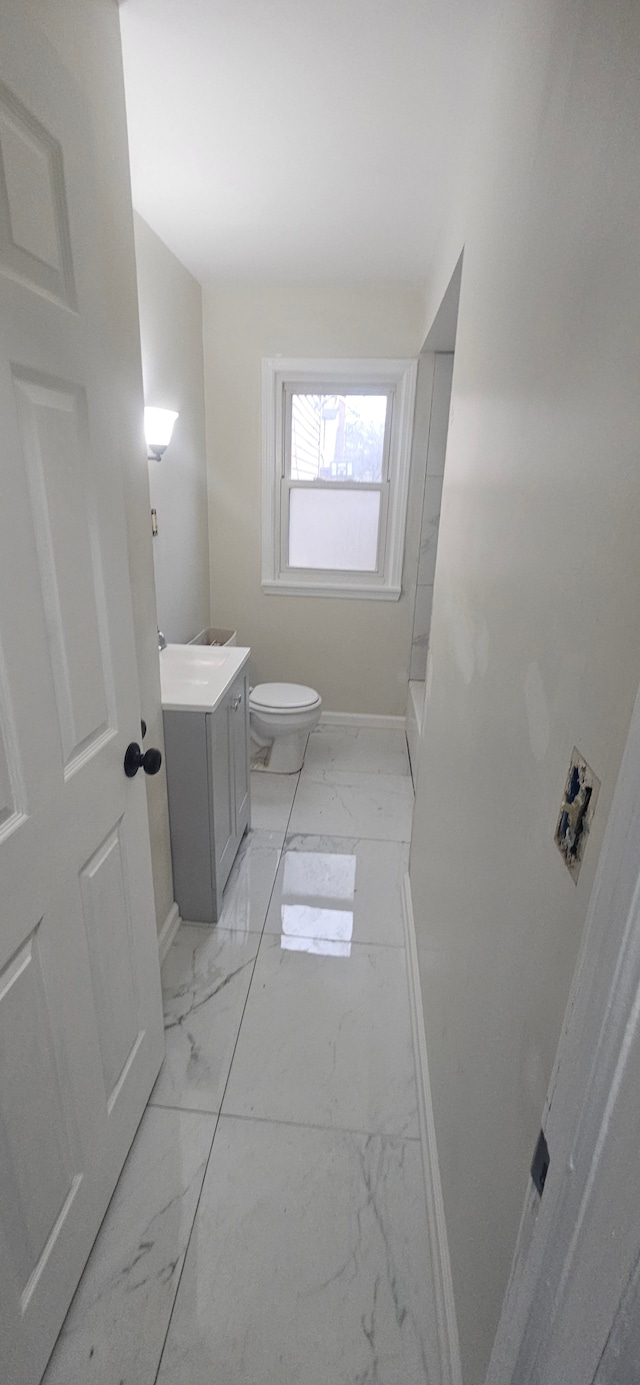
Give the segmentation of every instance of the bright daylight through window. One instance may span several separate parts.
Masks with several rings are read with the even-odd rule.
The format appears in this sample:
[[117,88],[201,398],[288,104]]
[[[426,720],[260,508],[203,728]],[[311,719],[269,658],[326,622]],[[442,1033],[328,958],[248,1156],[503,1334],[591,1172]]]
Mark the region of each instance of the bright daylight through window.
[[398,599],[400,589],[416,365],[406,361],[294,362],[264,361],[263,588],[269,591]]

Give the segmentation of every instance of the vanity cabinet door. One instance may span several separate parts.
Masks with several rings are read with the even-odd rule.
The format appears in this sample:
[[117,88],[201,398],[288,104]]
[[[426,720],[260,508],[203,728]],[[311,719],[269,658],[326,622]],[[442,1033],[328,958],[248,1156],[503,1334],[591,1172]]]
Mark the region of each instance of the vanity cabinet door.
[[211,811],[217,917],[221,909],[223,890],[237,850],[233,741],[233,694],[230,694],[213,714],[207,715],[209,751]]
[[213,923],[219,919],[223,904],[223,891],[239,846],[250,819],[250,794],[247,681],[244,674],[239,674],[219,706],[212,712],[179,710],[164,712],[165,746],[175,895],[182,917],[192,922]]
[[248,703],[246,678],[242,677],[237,680],[232,692],[230,719],[231,738],[233,747],[236,829],[236,839],[238,845],[250,821],[250,793]]

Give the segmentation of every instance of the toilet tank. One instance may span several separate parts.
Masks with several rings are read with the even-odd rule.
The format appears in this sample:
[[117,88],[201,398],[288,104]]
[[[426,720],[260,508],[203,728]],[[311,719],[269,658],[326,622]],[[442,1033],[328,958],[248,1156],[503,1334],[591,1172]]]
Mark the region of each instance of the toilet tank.
[[209,627],[201,632],[189,642],[191,644],[213,646],[237,646],[237,633],[235,630],[213,627]]

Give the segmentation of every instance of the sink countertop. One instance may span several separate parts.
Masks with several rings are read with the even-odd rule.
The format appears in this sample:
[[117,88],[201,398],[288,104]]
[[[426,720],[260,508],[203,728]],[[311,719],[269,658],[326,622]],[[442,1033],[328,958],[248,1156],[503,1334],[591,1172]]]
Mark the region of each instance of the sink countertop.
[[176,711],[213,712],[218,706],[236,677],[249,659],[250,649],[236,646],[209,646],[169,644],[160,653],[161,700],[164,711]]

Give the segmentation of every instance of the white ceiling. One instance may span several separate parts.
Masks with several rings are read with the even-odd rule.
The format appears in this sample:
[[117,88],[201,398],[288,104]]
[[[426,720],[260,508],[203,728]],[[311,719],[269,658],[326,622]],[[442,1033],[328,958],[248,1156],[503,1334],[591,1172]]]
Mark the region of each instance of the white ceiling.
[[134,206],[200,281],[265,278],[414,281],[424,279],[436,240],[453,161],[474,108],[478,84],[484,65],[496,0],[123,0],[121,10]]

